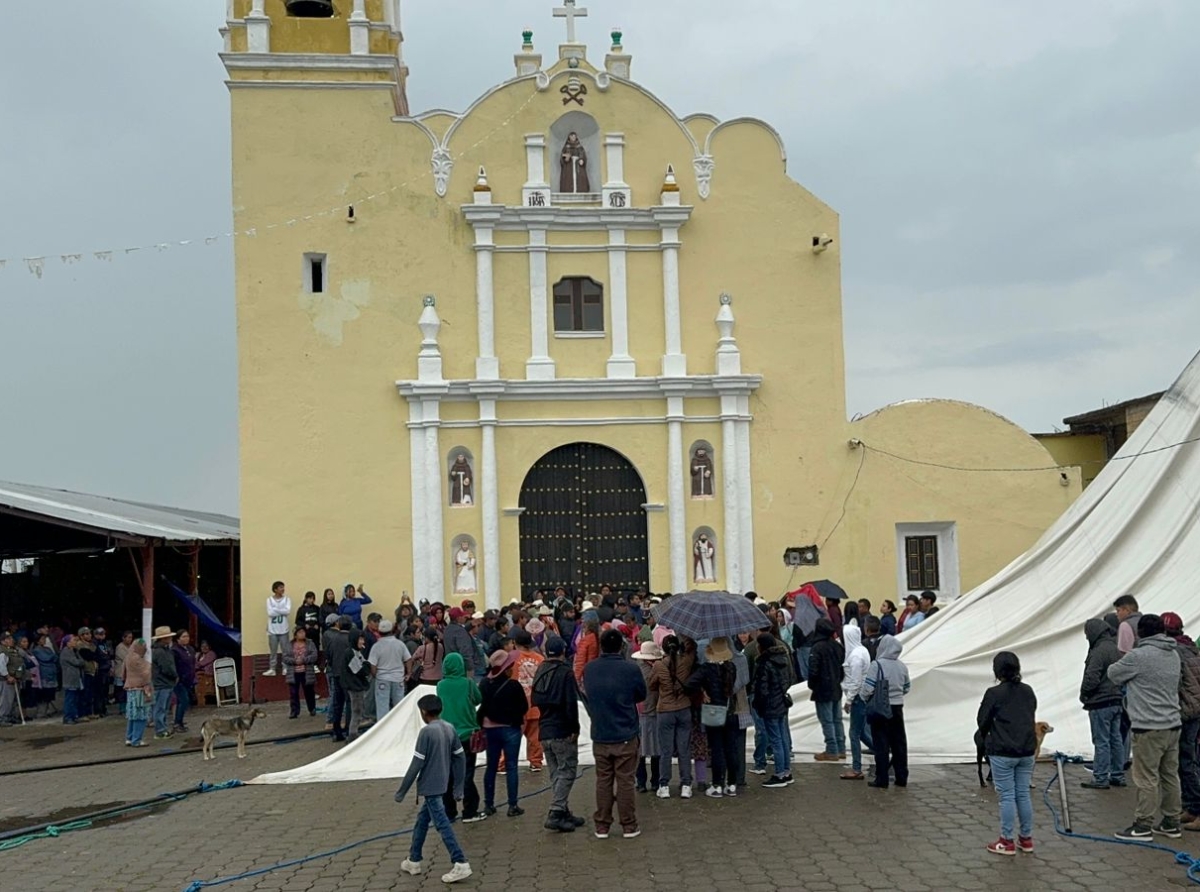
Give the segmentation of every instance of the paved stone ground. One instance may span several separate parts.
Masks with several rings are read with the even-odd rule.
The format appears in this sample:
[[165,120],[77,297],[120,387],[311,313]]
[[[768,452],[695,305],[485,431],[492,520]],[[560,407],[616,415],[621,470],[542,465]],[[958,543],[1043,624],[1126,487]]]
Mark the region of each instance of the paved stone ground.
[[[543,793],[523,801],[528,814],[511,820],[500,816],[456,830],[476,874],[462,886],[482,888],[637,890],[671,887],[693,892],[794,890],[856,892],[885,888],[911,892],[926,890],[1085,890],[1166,889],[1190,885],[1169,854],[1057,837],[1040,795],[1053,767],[1039,764],[1034,780],[1036,855],[1000,858],[982,848],[998,835],[994,792],[978,790],[974,766],[914,767],[909,789],[880,791],[837,779],[839,768],[799,759],[796,785],[778,792],[753,788],[734,800],[638,798],[641,838],[597,840],[587,831],[556,835],[540,828],[548,798]],[[194,880],[211,880],[325,850],[412,825],[415,805],[395,805],[390,782],[253,787],[196,795],[119,822],[38,840],[0,855],[5,888],[180,892]],[[48,820],[70,820],[62,812],[148,798],[160,793],[304,764],[331,751],[329,739],[251,746],[243,762],[229,749],[218,749],[218,760],[204,763],[197,751],[163,758],[141,758],[190,744],[177,738],[135,753],[123,746],[123,719],[112,718],[70,728],[53,721],[0,731],[0,773],[46,765],[135,756],[137,761],[0,777],[0,829]],[[434,833],[425,847],[433,869],[422,879],[400,874],[398,865],[407,855],[407,836],[374,842],[341,854],[218,887],[230,890],[346,890],[437,889],[449,860]],[[1084,770],[1071,767],[1075,831],[1107,835],[1130,822],[1133,790],[1096,793],[1077,789]],[[319,730],[321,718],[286,719],[286,705],[268,704],[269,718],[256,724],[252,739]],[[589,770],[575,786],[573,811],[591,816],[593,776]],[[523,794],[543,788],[548,775],[521,772]],[[1200,852],[1200,834],[1187,834],[1175,847]],[[205,712],[188,719],[197,732]]]

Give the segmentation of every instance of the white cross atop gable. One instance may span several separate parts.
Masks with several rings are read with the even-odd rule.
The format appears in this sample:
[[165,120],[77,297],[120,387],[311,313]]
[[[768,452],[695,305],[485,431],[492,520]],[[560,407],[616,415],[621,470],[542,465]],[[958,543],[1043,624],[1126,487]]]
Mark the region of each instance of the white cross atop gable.
[[580,17],[588,17],[588,11],[586,7],[576,7],[576,0],[564,0],[564,6],[553,9],[553,16],[567,19],[567,44],[576,44],[576,35],[575,18]]

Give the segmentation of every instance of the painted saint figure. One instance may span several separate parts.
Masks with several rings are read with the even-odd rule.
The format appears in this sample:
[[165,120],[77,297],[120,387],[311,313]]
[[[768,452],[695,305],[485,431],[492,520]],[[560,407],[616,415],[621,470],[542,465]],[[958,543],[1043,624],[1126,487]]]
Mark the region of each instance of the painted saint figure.
[[450,505],[455,506],[473,506],[473,483],[471,467],[465,455],[459,453],[450,469],[449,477],[450,487]]
[[455,594],[475,593],[477,589],[476,574],[475,570],[476,562],[475,555],[471,552],[469,541],[463,540],[454,555],[455,575]]
[[692,498],[710,498],[714,496],[713,462],[705,447],[697,447],[691,465],[692,488],[691,493]]
[[715,548],[706,533],[701,533],[696,540],[693,551],[694,555],[694,581],[698,583],[705,582],[716,582],[715,567]]
[[559,188],[559,193],[590,193],[590,185],[586,169],[587,159],[586,152],[576,132],[572,131],[568,135],[567,139],[563,146],[560,156],[561,172]]

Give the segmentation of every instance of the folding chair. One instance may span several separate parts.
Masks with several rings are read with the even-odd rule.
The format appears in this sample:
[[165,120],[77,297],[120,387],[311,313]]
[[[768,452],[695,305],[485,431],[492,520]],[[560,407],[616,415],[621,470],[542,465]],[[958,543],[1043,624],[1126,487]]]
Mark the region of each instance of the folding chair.
[[[240,704],[240,692],[236,669],[236,661],[232,658],[226,657],[217,659],[213,664],[213,674],[217,705]],[[232,699],[228,696],[227,692],[231,687],[233,692]]]

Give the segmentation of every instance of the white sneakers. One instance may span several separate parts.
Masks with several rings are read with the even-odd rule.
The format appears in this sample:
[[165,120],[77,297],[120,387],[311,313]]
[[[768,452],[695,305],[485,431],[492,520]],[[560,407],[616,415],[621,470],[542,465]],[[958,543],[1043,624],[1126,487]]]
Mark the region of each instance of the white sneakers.
[[735,797],[737,796],[737,786],[732,784],[725,786],[724,793],[726,796]]
[[723,790],[720,786],[710,785],[706,791],[706,795],[711,798],[721,798],[723,795]]
[[449,884],[458,882],[469,878],[472,874],[472,870],[468,862],[459,862],[453,864],[452,869],[441,877],[443,883]]
[[680,790],[680,794],[681,798],[686,799],[692,798],[692,787],[689,785],[683,785]]
[[424,861],[418,861],[414,862],[406,859],[401,864],[401,870],[411,875],[418,876],[424,873],[427,867]]
[[667,786],[659,786],[656,794],[658,798],[663,799],[669,799],[671,794],[670,793],[670,788]]
[[263,673],[264,676],[274,676],[277,674],[274,668],[270,668]]

